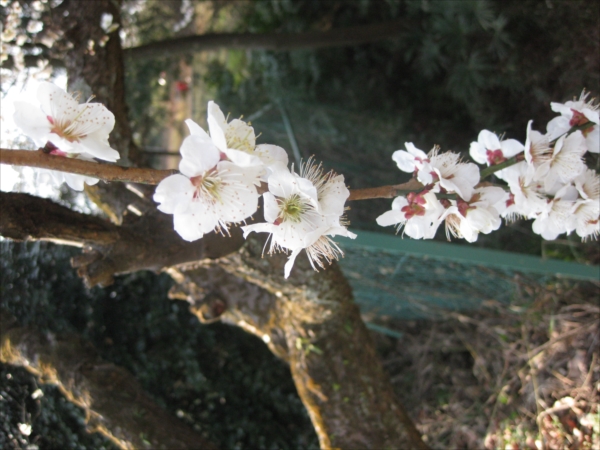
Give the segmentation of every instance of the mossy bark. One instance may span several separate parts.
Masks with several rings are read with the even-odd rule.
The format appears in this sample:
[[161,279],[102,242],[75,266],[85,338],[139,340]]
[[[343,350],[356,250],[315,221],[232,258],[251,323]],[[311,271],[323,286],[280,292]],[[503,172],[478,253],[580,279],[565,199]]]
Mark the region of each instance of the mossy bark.
[[219,318],[225,322],[237,325],[261,338],[276,355],[288,362],[299,394],[309,413],[323,449],[426,448],[416,428],[397,399],[353,298],[350,286],[336,264],[319,273],[314,271],[306,258],[299,258],[290,278],[286,280],[282,277],[285,255],[261,258],[264,240],[251,237],[240,251],[212,263],[169,269],[170,273],[179,284],[171,293],[171,297],[185,299],[191,302],[191,310],[205,323]]
[[0,331],[0,362],[21,366],[39,377],[40,381],[57,385],[66,398],[84,410],[88,431],[101,433],[122,449],[193,449],[212,450],[216,448],[200,435],[158,406],[144,391],[133,375],[124,369],[100,358],[92,346],[76,335],[57,335],[50,333],[43,333],[32,327],[18,327],[7,312],[3,310]]

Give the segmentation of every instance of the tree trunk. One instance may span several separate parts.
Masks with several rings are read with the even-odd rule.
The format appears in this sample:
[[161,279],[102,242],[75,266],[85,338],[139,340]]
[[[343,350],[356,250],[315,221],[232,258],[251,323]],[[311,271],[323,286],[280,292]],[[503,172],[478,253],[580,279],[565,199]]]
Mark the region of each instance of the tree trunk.
[[398,448],[409,449],[426,448],[418,432],[397,399],[387,375],[384,371],[368,331],[361,319],[358,308],[353,299],[350,287],[336,264],[319,273],[314,272],[307,259],[299,257],[289,280],[283,279],[284,254],[266,259],[260,258],[265,241],[250,237],[241,251],[202,267],[171,269],[167,270],[179,284],[171,293],[171,297],[190,301],[192,310],[202,322],[210,322],[218,319],[239,326],[261,338],[277,356],[288,362],[299,394],[310,415],[322,448],[363,449]]

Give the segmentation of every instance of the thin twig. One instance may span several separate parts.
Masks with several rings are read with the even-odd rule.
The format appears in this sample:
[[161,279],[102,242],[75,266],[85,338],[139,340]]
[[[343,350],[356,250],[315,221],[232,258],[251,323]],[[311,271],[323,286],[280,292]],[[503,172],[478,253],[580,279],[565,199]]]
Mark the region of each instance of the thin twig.
[[0,163],[21,166],[28,166],[79,174],[101,179],[107,181],[131,182],[138,183],[156,185],[165,178],[177,172],[173,170],[160,170],[145,168],[122,167],[117,165],[99,162],[99,163],[77,159],[51,155],[47,154],[42,151],[14,150],[1,148],[0,151]]
[[415,179],[412,179],[406,183],[395,185],[382,186],[373,188],[358,189],[350,190],[350,195],[348,199],[349,201],[373,199],[376,198],[394,198],[400,195],[404,195],[422,189],[423,185]]

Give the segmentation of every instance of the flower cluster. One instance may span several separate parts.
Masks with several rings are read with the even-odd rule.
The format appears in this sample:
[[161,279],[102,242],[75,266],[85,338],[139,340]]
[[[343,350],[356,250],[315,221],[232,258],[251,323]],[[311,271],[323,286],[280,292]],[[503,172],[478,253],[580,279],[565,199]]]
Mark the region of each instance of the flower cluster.
[[289,170],[287,153],[281,147],[267,144],[257,145],[253,128],[238,118],[228,122],[218,106],[213,102],[208,102],[208,133],[190,119],[186,121],[191,133],[184,141],[181,147],[182,158],[179,167],[181,173],[166,178],[157,187],[154,198],[159,204],[158,209],[174,216],[174,229],[186,240],[193,241],[214,230],[226,233],[230,225],[245,221],[257,211],[259,196],[257,188],[263,183],[268,184],[268,191],[263,193],[265,222],[243,227],[245,237],[252,231],[271,233],[270,253],[277,251],[292,251],[284,275],[288,277],[297,255],[305,248],[312,266],[324,266],[323,260],[330,262],[343,254],[330,236],[339,235],[354,237],[343,224],[344,204],[349,195],[343,177],[331,173],[323,174],[323,170],[311,160],[301,167],[299,175]]
[[316,264],[324,268],[323,258],[328,263],[344,254],[330,236],[339,235],[352,238],[357,237],[345,227],[343,216],[345,203],[349,195],[343,176],[330,172],[324,174],[321,165],[317,165],[310,159],[300,167],[299,174],[289,170],[285,165],[277,165],[268,179],[268,192],[263,193],[265,223],[254,224],[243,227],[245,237],[252,232],[270,232],[271,243],[269,253],[288,250],[292,252],[285,266],[285,277],[288,277],[296,257],[304,248],[314,269]]
[[[598,107],[584,92],[578,100],[551,104],[552,110],[560,114],[548,123],[544,134],[532,128],[532,120],[527,124],[525,144],[513,139],[505,139],[487,130],[481,131],[476,142],[471,143],[469,152],[474,161],[488,167],[481,172],[476,164],[463,161],[458,153],[442,152],[436,145],[428,154],[409,142],[392,156],[399,169],[412,175],[423,187],[393,199],[391,210],[376,218],[380,226],[393,226],[414,239],[433,239],[441,224],[445,223],[446,235],[476,242],[480,233],[488,234],[501,226],[502,220],[533,219],[533,231],[549,241],[562,234],[576,232],[583,240],[600,236],[600,177],[586,165],[586,152],[600,152]],[[243,223],[244,238],[253,232],[268,233],[268,253],[283,252],[290,254],[284,269],[285,278],[290,275],[295,259],[304,249],[314,270],[344,255],[332,236],[357,237],[347,229],[344,210],[350,194],[342,175],[326,171],[311,158],[296,168],[288,168],[288,156],[283,148],[268,144],[257,144],[253,127],[240,119],[229,120],[212,100],[208,105],[208,132],[190,119],[186,121],[190,132],[181,145],[180,173],[165,178],[157,186],[154,197],[160,211],[173,215],[174,228],[186,241],[194,241],[213,231],[227,234],[231,225]],[[114,125],[114,116],[102,104],[86,102],[80,105],[77,99],[50,83],[42,83],[37,91],[39,106],[16,101],[14,120],[39,146],[52,155],[93,161],[97,159],[113,162],[119,159],[119,153],[108,145],[108,136]],[[73,189],[82,190],[84,183],[93,184],[99,181],[86,176],[46,171],[56,183],[67,182]],[[245,224],[257,211],[261,195],[264,207],[264,222]],[[493,173],[501,185],[481,181]]]
[[[15,108],[14,121],[25,133],[31,137],[38,146],[47,149],[51,155],[94,161],[94,158],[112,162],[119,160],[119,152],[111,148],[108,142],[108,136],[114,127],[115,121],[114,116],[103,104],[86,102],[80,105],[78,100],[54,84],[47,82],[42,82],[39,87],[37,93],[38,105],[18,101],[14,103]],[[91,185],[97,183],[98,179],[84,176],[53,171],[48,171],[52,179],[59,184],[65,181],[71,188],[82,191],[84,182]]]
[[402,171],[411,172],[424,187],[419,191],[395,198],[392,209],[377,218],[378,225],[404,227],[404,234],[416,239],[433,238],[440,224],[445,221],[447,237],[452,235],[474,243],[480,233],[486,234],[501,227],[501,217],[511,220],[521,217],[534,220],[533,231],[548,240],[556,239],[559,234],[575,232],[584,239],[597,238],[600,233],[599,217],[600,211],[600,180],[596,172],[587,168],[584,158],[585,152],[599,152],[598,134],[599,122],[598,106],[591,102],[586,102],[587,94],[583,93],[578,101],[551,104],[553,111],[562,114],[548,122],[546,135],[533,130],[531,120],[528,124],[525,145],[513,139],[503,140],[488,130],[481,131],[476,142],[471,143],[470,155],[477,163],[489,166],[498,178],[506,183],[504,187],[480,184],[480,170],[475,164],[461,162],[459,156],[453,152],[440,153],[437,147],[426,154],[411,143],[405,143],[406,150],[397,150],[392,157]]

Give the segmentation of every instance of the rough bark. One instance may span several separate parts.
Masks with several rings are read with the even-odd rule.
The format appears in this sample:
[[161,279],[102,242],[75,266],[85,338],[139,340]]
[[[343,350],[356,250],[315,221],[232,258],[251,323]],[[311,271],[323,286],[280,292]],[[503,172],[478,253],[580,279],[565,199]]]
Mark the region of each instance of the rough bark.
[[[201,321],[225,320],[261,337],[275,354],[289,363],[299,393],[311,417],[323,448],[383,448],[387,447],[424,448],[418,433],[397,401],[355,304],[348,284],[336,265],[318,273],[313,271],[306,258],[300,258],[289,280],[282,278],[285,255],[262,258],[263,240],[252,236],[239,252],[231,253],[242,243],[240,234],[232,230],[238,239],[212,235],[193,243],[182,242],[173,232],[169,216],[152,212],[119,226],[69,210],[50,201],[23,194],[1,194],[0,203],[3,211],[0,233],[19,239],[49,239],[76,242],[87,250],[73,261],[80,274],[89,285],[111,282],[114,274],[146,269],[157,270],[170,265],[189,263],[167,269],[179,284],[171,293],[173,298],[184,298],[192,303],[191,309]],[[216,263],[208,264],[206,258],[229,254]]]
[[282,278],[285,255],[261,259],[264,240],[251,237],[239,252],[209,265],[173,268],[168,271],[179,284],[171,291],[171,297],[189,300],[192,310],[202,322],[210,322],[218,319],[239,326],[261,338],[275,354],[289,363],[299,395],[308,411],[323,449],[335,448],[350,449],[399,448],[408,449],[427,448],[410,419],[397,399],[353,298],[350,287],[336,264],[316,274],[306,259],[299,259],[289,279]]
[[224,49],[235,49],[289,51],[303,49],[315,49],[333,47],[339,47],[364,44],[397,37],[407,30],[404,20],[395,20],[387,22],[341,28],[325,31],[315,31],[299,33],[265,33],[261,34],[249,33],[227,33],[186,36],[148,44],[123,50],[126,58],[152,58],[170,56],[210,50]]
[[2,311],[0,333],[0,361],[9,364],[22,366],[45,382],[55,384],[68,399],[85,411],[87,428],[92,432],[98,432],[105,436],[122,449],[193,449],[212,450],[216,448],[197,433],[162,409],[146,394],[133,375],[124,369],[101,359],[91,345],[76,336],[45,334],[31,327],[17,327],[6,311]]
[[212,233],[193,243],[187,242],[174,232],[171,217],[154,210],[140,217],[128,215],[122,226],[117,226],[98,218],[72,211],[47,199],[43,199],[26,194],[8,193],[0,193],[0,205],[2,212],[0,223],[0,234],[15,240],[50,240],[55,242],[83,247],[83,253],[72,260],[73,265],[88,286],[100,285],[105,286],[111,284],[115,275],[144,270],[159,271],[163,268],[182,263],[220,257],[238,249],[243,243],[242,235],[239,229],[232,230],[230,238],[216,233]]

